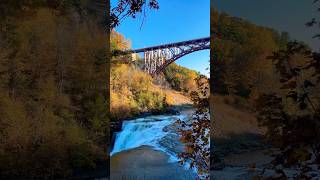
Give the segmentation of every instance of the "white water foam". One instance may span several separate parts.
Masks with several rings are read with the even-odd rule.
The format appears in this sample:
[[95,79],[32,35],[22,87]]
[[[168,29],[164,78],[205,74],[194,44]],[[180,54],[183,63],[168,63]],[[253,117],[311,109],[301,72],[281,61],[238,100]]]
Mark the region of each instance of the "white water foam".
[[158,141],[168,133],[163,131],[163,128],[173,123],[178,119],[184,119],[185,117],[184,115],[168,116],[160,115],[158,116],[151,116],[143,118],[140,118],[133,120],[124,121],[122,127],[122,132],[117,133],[113,150],[110,154],[111,156],[116,153],[122,151],[132,149],[144,145],[148,145],[153,147],[157,149],[164,150],[159,144]]
[[[169,116],[163,115],[159,115],[157,116],[150,116],[136,119],[132,120],[124,121],[122,125],[122,130],[116,134],[115,144],[110,156],[114,155],[114,154],[122,151],[131,149],[146,145],[153,147],[154,149],[162,151],[169,155],[169,159],[168,162],[173,163],[180,161],[176,153],[169,151],[167,148],[160,145],[159,142],[162,138],[172,132],[164,132],[163,128],[169,125],[174,123],[177,119],[184,120],[188,117],[185,115],[173,115]],[[190,170],[189,167],[190,166],[187,161],[183,166],[185,170]],[[197,170],[194,166],[193,172],[197,173]]]

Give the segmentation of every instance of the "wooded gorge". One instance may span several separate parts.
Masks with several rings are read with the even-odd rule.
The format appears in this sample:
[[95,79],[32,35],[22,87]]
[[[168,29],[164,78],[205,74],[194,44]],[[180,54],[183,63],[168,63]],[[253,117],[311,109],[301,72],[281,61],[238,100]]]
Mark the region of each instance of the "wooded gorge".
[[[211,64],[213,66],[211,70],[212,82],[212,96],[223,96],[226,103],[241,110],[256,116],[258,122],[261,127],[266,128],[266,132],[264,135],[265,140],[275,148],[273,161],[270,164],[269,168],[277,171],[275,177],[280,177],[285,179],[291,177],[290,175],[285,173],[286,168],[292,169],[299,168],[294,176],[296,178],[311,178],[317,170],[319,166],[319,129],[319,53],[310,48],[306,43],[294,40],[285,32],[280,33],[272,29],[259,26],[244,20],[215,11],[212,15],[211,19],[213,27],[211,32],[214,44],[211,55],[212,59]],[[215,101],[212,97],[211,102],[213,106],[213,118],[215,113]],[[265,169],[255,178],[264,178]],[[211,135],[219,130],[212,129]],[[228,121],[228,119],[218,119],[221,121]],[[215,161],[214,156],[211,156],[213,162]]]
[[[138,58],[134,62],[128,54],[123,56],[114,56],[112,60],[111,69],[111,132],[114,145],[111,155],[111,173],[113,178],[122,177],[132,177],[151,179],[147,174],[150,165],[147,162],[144,166],[144,161],[154,161],[151,169],[157,171],[157,176],[150,176],[153,178],[159,176],[166,177],[170,176],[162,173],[166,165],[177,165],[177,169],[169,169],[177,173],[179,167],[188,174],[175,173],[173,178],[178,179],[184,176],[189,179],[193,179],[192,171],[196,168],[197,173],[204,179],[209,177],[209,147],[210,123],[208,103],[209,89],[209,78],[195,71],[181,66],[175,63],[170,64],[164,71],[152,77],[151,75],[144,71],[143,63],[143,59]],[[125,50],[130,49],[130,41],[126,40],[124,36],[112,30],[111,35],[111,44],[112,50]],[[171,152],[179,161],[180,165],[176,162],[167,162],[158,164],[157,156],[149,155],[147,150],[142,148],[149,148],[153,151],[160,153],[159,147],[165,149],[164,153]],[[130,159],[130,153],[138,151],[146,156],[142,164],[136,165],[132,165],[131,160],[126,160],[126,158]],[[182,110],[194,113],[194,116],[183,114]],[[125,170],[120,171],[119,164],[124,164]],[[169,121],[169,124],[162,128],[160,124]],[[189,166],[190,163],[190,169],[186,170],[179,165]],[[150,121],[155,117],[160,118],[155,121]],[[166,134],[162,137],[157,133]],[[181,121],[176,118],[185,118]],[[138,163],[140,161],[134,157]],[[148,140],[154,138],[153,141]],[[156,138],[160,138],[159,142]],[[152,134],[147,132],[152,131]],[[172,114],[177,115],[173,117]]]
[[[170,65],[167,69],[156,78],[152,78],[149,74],[143,71],[143,67],[141,67],[141,59],[138,59],[136,63],[131,61],[131,56],[126,55],[124,56],[114,56],[112,60],[111,71],[111,81],[110,85],[111,93],[111,117],[113,120],[117,120],[136,116],[145,112],[164,112],[168,110],[169,106],[175,105],[174,98],[180,98],[178,97],[173,97],[172,90],[180,92],[183,95],[187,95],[192,91],[196,89],[196,83],[195,79],[200,75],[198,73],[192,70],[185,68],[174,63]],[[111,35],[111,50],[124,50],[130,48],[130,41],[125,39],[124,36],[112,30]]]

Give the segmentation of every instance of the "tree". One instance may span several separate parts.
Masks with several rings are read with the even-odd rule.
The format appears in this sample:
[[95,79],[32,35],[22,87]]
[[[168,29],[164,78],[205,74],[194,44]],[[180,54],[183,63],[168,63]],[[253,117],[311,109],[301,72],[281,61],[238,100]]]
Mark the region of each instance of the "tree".
[[188,163],[190,164],[190,168],[196,167],[201,178],[205,179],[209,179],[210,155],[210,125],[209,102],[209,81],[205,76],[201,75],[196,79],[197,87],[199,88],[191,93],[191,97],[194,106],[196,110],[192,117],[190,121],[184,121],[178,120],[177,123],[182,127],[178,130],[181,134],[181,142],[185,143],[185,151],[177,155],[179,156],[181,164]]
[[296,42],[289,42],[286,49],[275,52],[269,57],[273,62],[277,71],[279,74],[282,93],[262,94],[257,102],[258,119],[262,126],[267,127],[267,137],[274,146],[280,149],[272,163],[274,168],[285,177],[287,176],[282,169],[277,169],[278,165],[282,165],[285,167],[299,167],[300,171],[296,178],[311,178],[309,172],[314,170],[311,166],[315,164],[320,167],[319,161],[320,147],[320,118],[319,99],[320,95],[318,90],[319,88],[319,71],[315,70],[320,68],[318,62],[319,57],[319,53],[313,53],[306,45]]

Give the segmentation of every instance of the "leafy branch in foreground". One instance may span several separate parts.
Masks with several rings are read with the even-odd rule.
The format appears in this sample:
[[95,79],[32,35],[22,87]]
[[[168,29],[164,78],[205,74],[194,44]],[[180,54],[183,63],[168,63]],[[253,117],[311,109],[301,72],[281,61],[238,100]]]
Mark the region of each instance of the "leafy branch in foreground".
[[142,13],[144,14],[143,18],[145,18],[146,10],[147,6],[148,7],[151,9],[159,9],[159,6],[157,0],[147,0],[149,1],[143,0],[119,0],[117,6],[111,9],[110,22],[110,27],[111,29],[117,27],[124,18],[129,17],[136,18],[137,14]]
[[288,42],[286,49],[277,51],[270,57],[279,75],[279,80],[281,84],[280,90],[273,93],[261,95],[257,101],[258,120],[263,126],[267,127],[267,137],[279,151],[275,153],[275,158],[272,162],[272,168],[276,170],[281,177],[286,178],[290,176],[284,172],[285,168],[295,169],[297,172],[295,178],[311,179],[315,175],[311,173],[319,170],[320,166],[320,127],[319,104],[319,93],[320,71],[319,60],[320,54],[312,51],[304,44],[297,42]]
[[183,152],[178,155],[181,160],[180,161],[181,164],[190,163],[190,168],[196,168],[201,178],[205,179],[209,179],[210,155],[210,125],[209,102],[209,84],[208,80],[205,76],[201,75],[196,79],[198,90],[191,93],[191,98],[196,109],[196,110],[192,117],[191,121],[183,121],[179,120],[176,122],[182,126],[179,131],[181,135],[181,142],[185,143],[185,152]]

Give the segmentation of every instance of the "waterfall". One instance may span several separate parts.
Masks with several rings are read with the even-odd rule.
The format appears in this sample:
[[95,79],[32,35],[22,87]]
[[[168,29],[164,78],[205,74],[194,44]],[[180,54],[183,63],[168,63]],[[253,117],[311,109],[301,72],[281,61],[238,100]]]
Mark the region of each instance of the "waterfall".
[[[176,152],[179,143],[179,139],[177,136],[177,132],[168,131],[164,131],[164,128],[174,123],[177,119],[184,120],[188,119],[186,115],[160,115],[156,116],[151,116],[125,121],[123,122],[122,126],[122,130],[116,134],[116,137],[114,147],[110,155],[111,156],[119,152],[139,147],[145,145],[151,146],[155,149],[165,152],[169,157],[169,162],[178,162],[179,159]],[[188,171],[190,163],[186,162],[183,167]],[[192,167],[193,172],[197,173],[196,167]],[[166,143],[161,143],[162,139],[167,139]],[[176,136],[172,136],[174,133]],[[178,152],[182,152],[182,150]]]
[[143,118],[140,118],[133,120],[124,121],[122,125],[122,131],[117,133],[116,136],[114,147],[110,155],[126,150],[138,147],[144,145],[148,145],[154,147],[154,148],[163,150],[163,147],[160,146],[158,142],[162,138],[169,132],[163,132],[163,128],[173,123],[178,119],[182,119],[186,116],[181,115],[177,116],[170,116],[160,115],[158,116],[151,116]]

